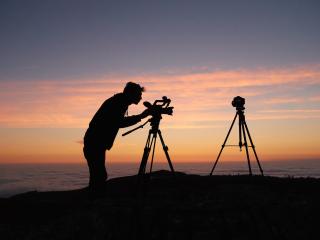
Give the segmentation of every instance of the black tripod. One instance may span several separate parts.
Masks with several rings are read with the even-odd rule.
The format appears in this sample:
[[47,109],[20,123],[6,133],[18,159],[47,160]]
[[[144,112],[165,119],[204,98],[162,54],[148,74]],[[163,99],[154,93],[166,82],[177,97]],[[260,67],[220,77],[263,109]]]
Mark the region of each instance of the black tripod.
[[138,176],[141,177],[146,173],[146,168],[149,157],[151,151],[152,149],[152,154],[150,166],[150,173],[152,172],[152,168],[153,164],[155,149],[157,137],[159,135],[160,140],[167,159],[170,168],[172,173],[174,173],[174,169],[168,152],[168,148],[165,144],[160,130],[159,128],[160,120],[162,119],[161,114],[157,114],[157,115],[152,116],[152,118],[147,121],[143,124],[123,134],[122,136],[124,136],[140,128],[142,128],[149,122],[150,122],[151,128],[149,132],[144,150],[142,158],[139,169]]
[[[251,147],[253,150],[260,171],[262,176],[263,176],[263,171],[261,166],[251,137],[247,124],[245,120],[244,111],[245,108],[243,106],[241,107],[237,107],[237,111],[230,128],[228,132],[224,142],[216,160],[212,169],[210,173],[210,177],[212,175],[215,168],[217,164],[221,154],[225,146],[239,146],[237,145],[226,145],[226,143],[231,131],[237,117],[239,117],[239,143],[240,151],[242,150],[242,146],[245,146],[246,152],[247,161],[249,170],[249,175],[252,175],[252,172],[250,160],[248,148]],[[246,133],[248,135],[251,145],[252,146],[248,146]],[[242,144],[242,134],[244,142]]]

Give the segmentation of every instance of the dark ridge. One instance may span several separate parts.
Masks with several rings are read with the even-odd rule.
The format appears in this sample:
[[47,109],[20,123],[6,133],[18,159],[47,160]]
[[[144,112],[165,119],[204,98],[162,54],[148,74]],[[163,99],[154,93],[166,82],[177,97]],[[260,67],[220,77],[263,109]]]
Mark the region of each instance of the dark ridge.
[[88,193],[87,189],[79,189],[67,191],[43,192],[30,192],[17,195],[10,198],[0,199],[0,239],[7,239],[291,239],[319,239],[317,228],[320,214],[320,180],[312,178],[284,178],[240,175],[220,176],[202,176],[177,173],[173,179],[171,172],[161,170],[147,175],[144,185],[144,194],[137,194],[137,175],[111,179],[106,184],[106,194],[92,198]]

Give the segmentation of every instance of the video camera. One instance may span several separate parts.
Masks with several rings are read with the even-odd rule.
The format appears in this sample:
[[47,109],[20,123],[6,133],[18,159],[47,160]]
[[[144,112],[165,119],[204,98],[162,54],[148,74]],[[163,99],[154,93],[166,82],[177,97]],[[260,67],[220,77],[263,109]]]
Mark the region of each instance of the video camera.
[[159,100],[155,100],[153,104],[152,104],[149,102],[144,102],[143,105],[150,110],[150,115],[154,117],[159,116],[162,114],[172,115],[173,111],[173,107],[169,107],[170,103],[171,103],[171,99],[170,99],[165,96],[163,96],[162,99]]
[[122,134],[122,136],[123,136],[127,135],[136,130],[142,128],[149,122],[152,127],[158,131],[160,120],[162,119],[161,115],[163,114],[172,115],[173,111],[173,107],[169,107],[171,100],[165,96],[164,96],[159,100],[155,100],[153,104],[147,101],[143,103],[146,108],[150,111],[151,118],[146,121],[146,122],[139,126]]
[[236,97],[235,96],[232,102],[232,106],[235,107],[236,107],[237,110],[244,110],[245,99],[239,96]]

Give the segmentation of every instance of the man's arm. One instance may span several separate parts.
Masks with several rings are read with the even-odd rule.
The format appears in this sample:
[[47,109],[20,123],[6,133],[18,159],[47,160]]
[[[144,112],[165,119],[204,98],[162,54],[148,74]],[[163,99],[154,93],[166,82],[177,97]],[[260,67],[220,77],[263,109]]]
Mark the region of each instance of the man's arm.
[[122,128],[134,125],[139,122],[144,118],[150,115],[150,111],[147,109],[145,110],[141,113],[142,114],[130,116],[124,117],[120,123],[120,128]]
[[122,128],[134,125],[139,122],[140,122],[142,118],[141,115],[134,115],[132,116],[124,117],[122,121],[120,123],[120,128]]

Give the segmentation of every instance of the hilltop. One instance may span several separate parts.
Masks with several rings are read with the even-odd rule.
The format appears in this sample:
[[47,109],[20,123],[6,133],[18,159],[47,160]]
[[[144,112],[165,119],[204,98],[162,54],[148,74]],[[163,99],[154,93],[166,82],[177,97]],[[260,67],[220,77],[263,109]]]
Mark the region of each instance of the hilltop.
[[148,176],[148,180],[144,185],[144,195],[137,195],[136,176],[132,176],[110,179],[106,184],[107,193],[103,196],[93,199],[88,195],[87,189],[79,189],[67,191],[47,192],[29,192],[0,200],[0,239],[155,239],[306,239],[318,239],[317,235],[318,219],[320,212],[320,180],[311,178],[283,178],[239,175],[235,176],[202,176],[179,173],[173,178],[170,172],[164,171],[157,171]]

